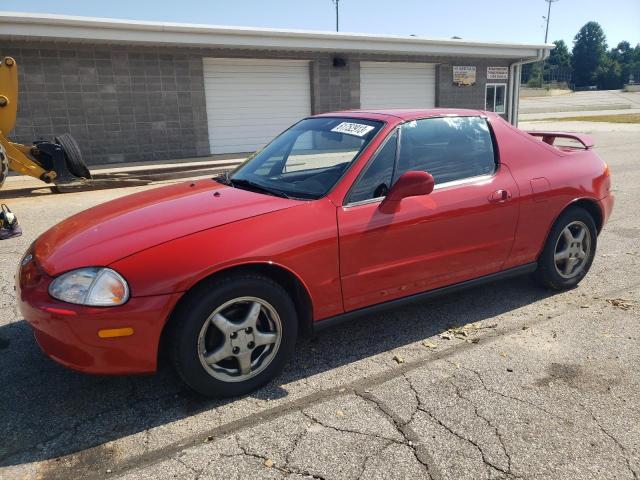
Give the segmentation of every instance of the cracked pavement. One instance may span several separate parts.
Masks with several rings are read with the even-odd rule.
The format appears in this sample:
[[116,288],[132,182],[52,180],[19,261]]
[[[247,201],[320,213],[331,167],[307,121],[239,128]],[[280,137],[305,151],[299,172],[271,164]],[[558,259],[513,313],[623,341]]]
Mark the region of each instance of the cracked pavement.
[[[44,229],[76,211],[141,188],[52,195],[11,190],[24,182],[11,180],[6,200],[23,224],[24,236],[0,244],[0,479],[56,479],[89,478],[128,479],[303,479],[638,479],[640,475],[640,228],[636,210],[640,201],[639,128],[635,136],[613,130],[594,132],[598,151],[611,166],[617,203],[612,218],[599,239],[598,254],[587,279],[575,290],[558,294],[537,288],[527,277],[495,283],[427,302],[358,319],[299,342],[294,357],[280,378],[249,396],[228,400],[206,400],[188,391],[165,364],[155,376],[95,377],[67,371],[41,354],[27,326],[15,309],[12,276],[20,257],[31,241]],[[547,122],[535,127],[559,129]]]

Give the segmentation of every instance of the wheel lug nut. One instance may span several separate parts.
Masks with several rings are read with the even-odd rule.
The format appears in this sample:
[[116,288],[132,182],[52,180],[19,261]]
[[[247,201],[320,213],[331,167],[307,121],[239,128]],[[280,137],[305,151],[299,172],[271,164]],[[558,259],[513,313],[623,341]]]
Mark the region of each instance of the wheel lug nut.
[[247,348],[252,349],[255,347],[255,343],[254,342],[250,342],[247,344]]
[[240,348],[238,347],[233,347],[232,352],[234,354],[238,354],[240,352]]
[[237,332],[233,332],[230,334],[230,338],[234,339],[237,338]]
[[251,327],[247,327],[245,330],[245,331],[247,334],[251,334],[253,332],[253,328]]

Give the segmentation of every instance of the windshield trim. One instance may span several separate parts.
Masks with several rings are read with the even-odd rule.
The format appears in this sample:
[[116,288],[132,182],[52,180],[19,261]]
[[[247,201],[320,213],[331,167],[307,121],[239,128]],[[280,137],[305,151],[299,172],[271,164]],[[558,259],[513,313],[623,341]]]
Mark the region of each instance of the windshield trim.
[[307,201],[314,201],[323,199],[330,195],[333,191],[341,182],[359,160],[363,152],[376,141],[380,134],[388,124],[386,120],[339,115],[318,115],[312,116],[304,117],[276,136],[262,148],[253,153],[243,162],[229,173],[229,178],[233,181],[233,175],[251,160],[270,145],[274,141],[282,135],[293,128],[300,123],[308,119],[323,118],[328,118],[342,120],[365,120],[371,122],[379,122],[380,126],[375,134],[367,143],[363,145],[340,176],[330,188],[320,196],[313,198],[298,197],[296,192],[282,191],[288,195],[292,200]]

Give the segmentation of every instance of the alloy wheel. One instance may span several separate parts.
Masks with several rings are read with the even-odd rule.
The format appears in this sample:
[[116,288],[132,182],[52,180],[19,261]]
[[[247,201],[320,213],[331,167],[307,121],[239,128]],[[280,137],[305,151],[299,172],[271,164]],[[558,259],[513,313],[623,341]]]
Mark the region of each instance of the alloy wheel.
[[582,221],[573,221],[564,228],[557,239],[554,254],[554,262],[557,273],[563,278],[568,279],[573,278],[580,274],[585,268],[591,254],[591,236],[588,228]]
[[263,299],[252,297],[240,297],[226,302],[215,310],[203,324],[198,337],[198,354],[200,361],[207,372],[216,379],[226,382],[240,382],[256,376],[266,368],[276,356],[282,337],[282,322],[275,308]]

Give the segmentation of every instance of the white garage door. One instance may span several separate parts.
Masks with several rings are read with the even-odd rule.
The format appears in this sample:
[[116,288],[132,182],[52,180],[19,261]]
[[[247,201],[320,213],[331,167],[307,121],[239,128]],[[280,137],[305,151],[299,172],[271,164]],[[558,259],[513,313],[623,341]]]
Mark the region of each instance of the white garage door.
[[388,108],[433,108],[435,104],[435,65],[422,63],[378,62],[361,62],[361,109]]
[[224,59],[204,58],[204,80],[211,154],[224,153],[251,152],[265,145],[275,136],[303,117],[310,114],[310,95],[309,62],[302,61],[248,59]]

